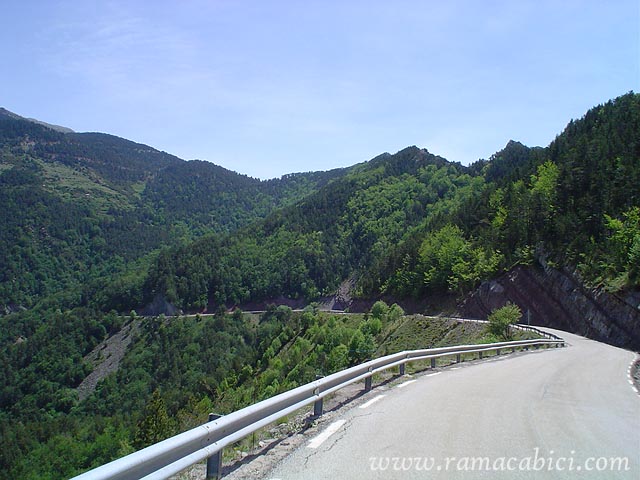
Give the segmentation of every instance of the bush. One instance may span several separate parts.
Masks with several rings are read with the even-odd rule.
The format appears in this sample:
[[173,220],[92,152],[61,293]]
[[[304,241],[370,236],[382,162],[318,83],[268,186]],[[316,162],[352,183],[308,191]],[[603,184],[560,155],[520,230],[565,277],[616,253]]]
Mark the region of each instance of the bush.
[[488,333],[505,340],[511,339],[510,325],[518,323],[522,315],[520,308],[516,305],[509,303],[508,304],[500,308],[493,310],[491,314],[488,317],[489,323],[487,327]]

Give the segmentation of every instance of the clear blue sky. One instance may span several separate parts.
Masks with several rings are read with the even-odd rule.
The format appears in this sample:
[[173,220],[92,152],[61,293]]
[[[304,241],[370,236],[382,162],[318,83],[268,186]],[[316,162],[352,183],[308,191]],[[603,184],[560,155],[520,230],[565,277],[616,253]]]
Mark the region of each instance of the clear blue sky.
[[110,0],[2,0],[0,19],[0,105],[18,114],[84,131],[99,131],[125,137],[188,159],[204,159],[253,177],[270,178],[297,171],[324,170],[367,160],[384,151],[393,153],[411,144],[464,164],[492,155],[512,138],[531,146],[547,146],[572,118],[580,118],[589,108],[632,90],[640,91],[640,2],[636,0],[367,0],[280,1],[262,0]]

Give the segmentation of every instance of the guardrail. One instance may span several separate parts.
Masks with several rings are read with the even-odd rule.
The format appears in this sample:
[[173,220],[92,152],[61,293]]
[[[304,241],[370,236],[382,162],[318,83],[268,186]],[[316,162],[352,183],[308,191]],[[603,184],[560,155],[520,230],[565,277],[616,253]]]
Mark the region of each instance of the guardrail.
[[[543,338],[539,339],[476,345],[468,345],[420,350],[405,351],[379,358],[335,373],[226,415],[75,477],[71,480],[146,480],[165,479],[180,472],[192,465],[206,459],[213,470],[220,471],[221,453],[223,448],[240,440],[257,430],[307,405],[314,404],[314,416],[322,415],[324,397],[354,382],[365,380],[365,392],[372,389],[372,375],[397,366],[400,374],[404,374],[406,363],[430,359],[432,369],[436,364],[436,358],[455,356],[457,363],[461,362],[463,354],[478,354],[480,359],[485,352],[495,351],[499,356],[502,350],[510,349],[514,352],[519,349],[566,346],[562,338]],[[207,478],[219,478],[219,473],[208,473]]]
[[[510,328],[523,331],[528,331],[533,332],[545,338],[559,340],[563,340],[562,338],[556,335],[539,329],[539,328],[532,326],[528,324],[512,324]],[[475,319],[456,317],[450,317],[450,318],[459,322],[468,323],[489,324],[489,320]]]
[[513,328],[525,331],[530,331],[542,336],[542,337],[555,340],[563,340],[562,338],[554,334],[544,331],[532,326],[528,325],[521,324],[512,325]]

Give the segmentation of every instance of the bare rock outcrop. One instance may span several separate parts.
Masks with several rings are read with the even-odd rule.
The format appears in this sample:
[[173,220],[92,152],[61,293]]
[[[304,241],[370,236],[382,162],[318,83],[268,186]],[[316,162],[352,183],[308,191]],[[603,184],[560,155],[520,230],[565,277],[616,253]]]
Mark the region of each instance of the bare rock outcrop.
[[609,293],[600,288],[587,288],[574,273],[564,270],[558,270],[542,262],[534,266],[518,266],[494,280],[483,283],[477,290],[467,297],[459,307],[460,313],[465,316],[480,318],[485,318],[493,310],[509,302],[519,305],[525,314],[524,322],[530,321],[532,325],[548,326],[565,330],[614,345],[638,351],[640,347],[640,291],[625,292],[624,296]]

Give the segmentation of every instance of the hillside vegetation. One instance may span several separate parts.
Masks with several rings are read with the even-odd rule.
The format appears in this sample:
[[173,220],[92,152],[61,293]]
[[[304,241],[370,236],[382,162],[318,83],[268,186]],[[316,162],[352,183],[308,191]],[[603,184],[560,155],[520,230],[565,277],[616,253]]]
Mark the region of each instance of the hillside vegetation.
[[[309,308],[303,312],[293,312],[287,307],[272,307],[262,316],[244,314],[240,311],[205,316],[128,318],[122,319],[79,311],[58,314],[49,331],[54,342],[62,343],[55,353],[38,331],[26,341],[15,343],[4,354],[3,360],[15,365],[21,361],[25,371],[4,373],[0,421],[0,479],[63,479],[205,422],[209,412],[227,413],[309,381],[381,354],[386,354],[417,346],[426,347],[496,340],[480,326],[461,324],[453,320],[402,316],[402,309],[378,303],[370,315],[334,315]],[[83,363],[74,342],[88,353],[96,343],[100,327],[89,319],[101,322],[139,323],[119,370],[107,377],[87,399],[79,403],[75,388],[88,372],[88,365]],[[69,339],[69,332],[75,332],[75,339]],[[48,357],[41,348],[48,348]],[[92,325],[85,330],[85,322]]]
[[556,264],[577,266],[587,283],[604,285],[613,290],[636,287],[639,283],[640,247],[640,95],[630,94],[590,110],[583,118],[572,122],[547,148],[531,149],[513,141],[490,159],[465,168],[412,146],[394,155],[385,154],[350,171],[296,205],[277,211],[248,229],[227,237],[209,236],[181,248],[165,250],[150,267],[140,295],[146,303],[158,294],[185,310],[234,305],[252,299],[301,296],[309,300],[332,293],[343,280],[357,274],[359,294],[367,296],[390,295],[396,298],[420,298],[434,294],[467,292],[483,280],[518,263],[531,263],[539,255],[549,256]]
[[[208,162],[185,161],[150,147],[100,133],[62,133],[4,111],[0,111],[0,207],[0,251],[8,253],[0,257],[0,313],[30,308],[45,297],[65,291],[76,297],[93,295],[92,291],[81,292],[82,285],[93,285],[93,291],[101,290],[106,279],[119,272],[140,270],[148,262],[149,254],[169,245],[179,245],[206,233],[225,234],[250,223],[315,191],[343,171],[296,174],[264,182],[229,171]],[[68,298],[61,304],[68,308]]]
[[[209,411],[224,413],[348,365],[402,348],[488,340],[483,331],[462,332],[457,323],[402,316],[402,309],[373,302],[381,298],[423,312],[427,306],[437,313],[481,284],[518,265],[550,264],[577,272],[584,284],[616,292],[637,291],[640,285],[640,95],[631,93],[591,109],[583,118],[574,120],[545,148],[529,148],[513,140],[489,159],[465,167],[413,146],[342,170],[291,175],[268,181],[252,179],[205,162],[187,161],[114,136],[54,130],[0,110],[0,349],[0,478],[65,478],[200,422]],[[355,304],[375,304],[369,315],[325,315],[312,306],[299,313],[273,304],[261,318],[228,309],[245,303],[287,301],[309,304],[348,284]],[[77,388],[100,356],[99,345],[130,323],[136,326],[118,370],[107,376],[80,401]],[[171,317],[137,315],[150,305],[202,315]]]

